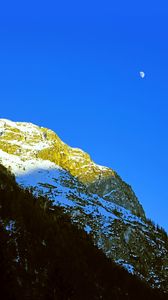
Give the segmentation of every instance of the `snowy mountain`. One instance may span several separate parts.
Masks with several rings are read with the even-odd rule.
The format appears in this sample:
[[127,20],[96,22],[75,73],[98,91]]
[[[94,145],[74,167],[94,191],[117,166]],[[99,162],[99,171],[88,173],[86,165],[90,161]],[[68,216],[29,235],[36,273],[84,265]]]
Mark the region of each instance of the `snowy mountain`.
[[4,119],[0,119],[0,163],[11,170],[15,175],[17,183],[24,188],[29,188],[36,196],[41,195],[46,196],[53,201],[53,206],[62,206],[66,212],[70,214],[72,221],[91,235],[96,245],[103,250],[105,254],[132,273],[137,275],[146,281],[153,287],[159,288],[168,292],[168,241],[167,234],[161,229],[146,218],[144,211],[136,196],[129,185],[122,181],[115,171],[111,169],[97,165],[91,159],[89,155],[79,149],[69,147],[51,130],[28,123],[12,122]]

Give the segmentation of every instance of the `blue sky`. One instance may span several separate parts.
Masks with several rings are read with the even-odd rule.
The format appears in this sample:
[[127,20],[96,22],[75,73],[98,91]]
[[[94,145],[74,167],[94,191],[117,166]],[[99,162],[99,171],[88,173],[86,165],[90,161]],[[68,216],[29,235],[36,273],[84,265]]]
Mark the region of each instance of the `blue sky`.
[[[158,3],[142,1],[138,3],[126,1],[120,2],[92,1],[78,2],[62,1],[59,5],[55,2],[47,2],[25,3],[9,2],[0,8],[0,117],[7,118],[17,121],[28,121],[51,128],[69,145],[82,148],[89,153],[95,162],[114,168],[124,180],[131,184],[145,210],[147,215],[162,226],[168,231],[167,215],[168,209],[167,171],[168,167],[168,141],[167,137],[168,127],[167,118],[168,112],[168,4],[162,1]],[[146,74],[144,79],[140,78],[139,73],[142,69]]]

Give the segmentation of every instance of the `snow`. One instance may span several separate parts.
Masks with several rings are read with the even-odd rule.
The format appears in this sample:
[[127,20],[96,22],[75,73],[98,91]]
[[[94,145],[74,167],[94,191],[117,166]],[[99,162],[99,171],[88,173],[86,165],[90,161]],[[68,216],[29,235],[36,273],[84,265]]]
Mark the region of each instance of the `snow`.
[[107,197],[112,196],[110,195],[116,191],[114,190],[113,190],[108,193],[103,195],[103,197]]
[[[17,175],[16,179],[19,184],[25,187],[34,187],[37,195],[38,191],[40,194],[47,195],[50,199],[54,200],[54,203],[67,207],[73,207],[82,208],[83,212],[88,215],[92,214],[93,216],[98,217],[102,220],[102,226],[106,227],[112,223],[116,219],[121,219],[114,214],[114,210],[122,211],[123,216],[122,216],[125,221],[134,219],[139,220],[128,211],[124,210],[123,214],[122,208],[115,204],[109,202],[101,198],[96,195],[90,195],[79,192],[77,189],[64,186],[60,179],[64,176],[68,180],[68,173],[54,164],[48,161],[41,161],[36,160],[36,164],[33,160],[26,162],[25,167],[26,171],[22,171],[22,173]],[[77,197],[76,201],[73,196]]]
[[134,274],[135,272],[134,266],[128,263],[121,259],[117,259],[119,260],[115,260],[115,262],[125,268],[129,273]]
[[18,127],[15,122],[13,122],[7,119],[0,119],[0,127],[4,127],[4,125],[6,125],[10,126],[14,128],[18,128]]
[[[35,194],[47,195],[49,199],[54,200],[55,205],[60,205],[67,208],[73,207],[80,208],[86,215],[90,215],[90,214],[94,217],[100,217],[100,225],[104,228],[109,226],[114,220],[123,218],[124,222],[138,220],[141,222],[137,217],[133,216],[130,212],[125,210],[123,211],[121,207],[113,203],[111,203],[101,198],[96,195],[86,194],[80,192],[75,188],[71,188],[64,186],[62,181],[62,177],[65,177],[65,179],[69,179],[69,174],[65,171],[54,164],[47,161],[36,161],[35,165],[33,160],[33,165],[31,168],[31,160],[28,163],[29,168],[25,167],[30,171],[17,175],[16,179],[18,183],[24,187],[34,187],[35,191]],[[114,210],[122,212],[121,218],[115,215]],[[38,169],[38,162],[40,167]]]
[[84,228],[85,231],[89,234],[92,230],[92,228],[88,225],[87,224]]
[[[54,200],[55,205],[60,205],[66,208],[73,208],[82,209],[83,213],[87,215],[91,215],[94,217],[99,218],[99,225],[103,230],[109,226],[115,220],[121,220],[126,224],[130,224],[136,226],[140,224],[144,226],[146,225],[141,219],[134,215],[129,211],[118,205],[108,201],[102,198],[95,194],[87,194],[79,192],[75,187],[70,188],[65,186],[62,181],[63,178],[67,180],[71,179],[69,174],[64,170],[55,164],[47,160],[35,159],[29,159],[25,161],[19,156],[9,154],[1,150],[0,151],[0,157],[6,167],[10,166],[16,177],[16,181],[22,186],[26,188],[34,187],[34,193],[37,197],[38,194],[43,195],[47,195],[48,199]],[[117,211],[121,215],[119,216],[113,212]],[[74,199],[77,195],[77,200]]]
[[134,274],[134,268],[131,264],[125,263],[121,265],[129,272],[129,273]]
[[60,167],[53,163],[48,160],[34,159],[29,159],[24,161],[20,156],[9,154],[5,152],[0,149],[0,161],[2,161],[4,166],[8,168],[9,167],[11,168],[16,177],[23,175],[25,176],[31,173],[36,172],[36,170],[41,171],[38,169],[44,170],[48,170],[48,171],[52,169],[61,169]]
[[35,133],[39,134],[39,132],[38,127],[30,123],[21,123],[17,122],[17,128],[23,132],[27,134],[30,134]]
[[[43,160],[31,157],[31,152],[40,150],[50,146],[51,142],[43,139],[39,142],[32,142],[31,145],[26,141],[19,141],[12,139],[9,143],[19,145],[22,149],[20,156],[12,155],[0,150],[0,158],[4,165],[11,168],[16,177],[16,181],[24,188],[33,188],[34,195],[38,197],[40,195],[46,196],[53,201],[54,205],[62,206],[66,211],[71,213],[74,222],[76,220],[80,217],[87,218],[89,222],[89,227],[85,226],[85,231],[90,232],[95,230],[95,223],[100,232],[106,236],[111,236],[110,230],[112,223],[116,220],[120,221],[131,226],[136,226],[140,225],[144,228],[146,226],[141,219],[134,215],[129,211],[120,206],[100,197],[96,194],[85,193],[78,189],[78,184],[76,181],[76,185],[69,187],[66,186],[66,182],[71,182],[72,178],[70,174],[55,164],[48,160]],[[37,131],[37,127],[31,124],[18,123],[8,122],[9,125],[13,127],[17,127],[25,133],[30,135]],[[77,149],[77,151],[72,158],[76,161],[81,160],[81,154],[83,154],[82,150]],[[106,167],[98,166],[102,171],[107,169]],[[129,238],[125,232],[125,239],[128,240]],[[95,167],[95,163],[91,164]],[[109,193],[112,194],[113,190]],[[4,122],[0,122],[1,125]]]
[[35,133],[39,134],[38,126],[34,125],[30,123],[19,122],[15,122],[5,119],[0,119],[0,128],[4,128],[6,125],[13,128],[18,129],[23,132],[27,134],[30,134]]
[[23,149],[34,151],[38,151],[41,150],[45,148],[47,148],[52,144],[47,141],[41,141],[37,143],[33,143],[32,141],[31,145],[29,142],[29,144],[25,142],[21,141],[14,140],[10,140],[10,142],[8,139],[8,143],[13,144],[11,145],[16,145],[21,146],[22,150]]

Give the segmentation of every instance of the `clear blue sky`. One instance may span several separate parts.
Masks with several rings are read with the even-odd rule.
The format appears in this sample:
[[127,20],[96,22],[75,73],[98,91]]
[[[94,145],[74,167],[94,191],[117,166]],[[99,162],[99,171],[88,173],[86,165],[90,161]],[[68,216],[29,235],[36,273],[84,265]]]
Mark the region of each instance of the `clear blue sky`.
[[[157,7],[153,1],[108,1],[89,1],[63,1],[58,5],[56,1],[36,2],[6,2],[4,7],[1,3],[0,18],[0,117],[7,118],[17,121],[28,121],[51,128],[66,142],[72,146],[79,147],[87,151],[97,163],[111,167],[117,171],[122,178],[132,186],[144,207],[147,215],[162,226],[168,231],[167,215],[168,211],[168,121],[168,3],[159,1]],[[146,74],[144,79],[140,78],[139,73],[142,69]]]

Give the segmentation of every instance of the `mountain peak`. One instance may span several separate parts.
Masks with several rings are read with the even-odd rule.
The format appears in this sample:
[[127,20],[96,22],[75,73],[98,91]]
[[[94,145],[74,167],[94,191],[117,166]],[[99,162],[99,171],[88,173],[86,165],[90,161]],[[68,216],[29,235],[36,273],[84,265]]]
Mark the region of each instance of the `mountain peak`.
[[0,130],[1,137],[0,144],[0,148],[10,154],[19,155],[27,158],[30,156],[35,158],[39,158],[45,160],[49,160],[55,163],[59,166],[65,169],[71,173],[71,175],[76,176],[81,182],[86,183],[90,183],[95,181],[101,177],[114,176],[116,175],[112,169],[95,164],[91,159],[89,155],[80,149],[71,147],[66,144],[60,139],[56,133],[49,129],[42,127],[40,127],[30,123],[20,122],[14,122],[4,119],[0,119]]
[[[20,166],[24,160],[25,161],[34,159],[35,165],[45,161],[49,161],[69,172],[73,176],[78,179],[79,182],[86,185],[89,192],[95,193],[102,197],[104,197],[110,201],[113,201],[127,209],[131,210],[135,214],[145,216],[142,206],[139,204],[138,200],[130,187],[123,182],[116,172],[109,168],[95,164],[87,153],[80,149],[70,147],[61,140],[55,132],[49,129],[35,125],[31,123],[21,122],[14,122],[4,119],[0,119],[0,149],[10,155],[14,155],[16,158],[21,160]],[[114,191],[115,186],[119,187],[119,191],[116,192],[120,194],[120,199],[117,195],[116,198],[111,191]]]

